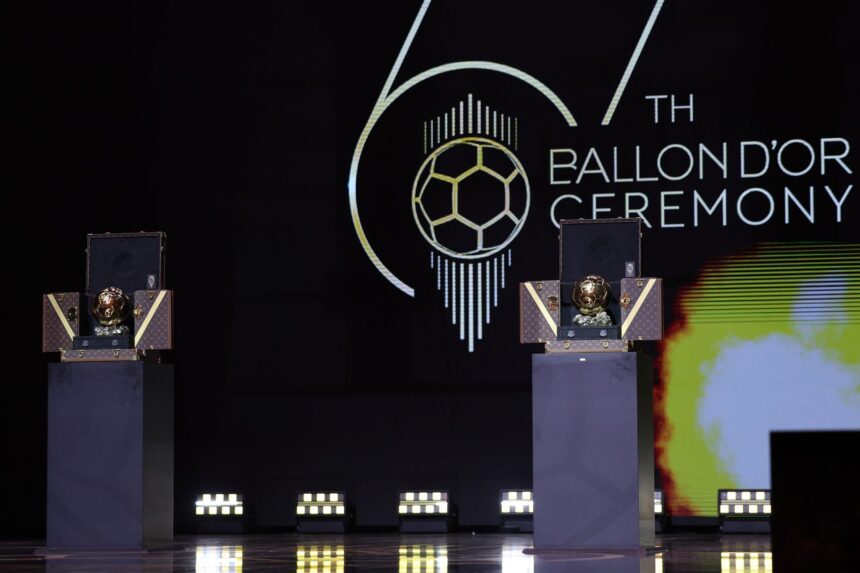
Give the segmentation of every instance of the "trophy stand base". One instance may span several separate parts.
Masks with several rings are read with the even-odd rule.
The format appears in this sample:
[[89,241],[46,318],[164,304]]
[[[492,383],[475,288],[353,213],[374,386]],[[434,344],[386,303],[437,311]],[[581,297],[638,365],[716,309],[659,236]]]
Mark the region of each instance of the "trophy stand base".
[[48,382],[47,547],[64,549],[107,548],[139,549],[171,543],[173,538],[173,366],[135,361],[50,364]]
[[126,336],[130,335],[130,330],[128,326],[122,325],[117,326],[95,326],[93,330],[97,336]]
[[655,541],[653,428],[651,358],[638,352],[571,353],[534,354],[532,364],[533,418],[534,550],[631,550],[653,546]]

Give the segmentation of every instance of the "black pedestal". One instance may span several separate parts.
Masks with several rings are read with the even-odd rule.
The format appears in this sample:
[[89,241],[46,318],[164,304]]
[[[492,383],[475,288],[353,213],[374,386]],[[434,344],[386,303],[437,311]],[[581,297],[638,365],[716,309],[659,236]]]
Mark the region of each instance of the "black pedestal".
[[533,470],[534,506],[534,545],[536,550],[573,550],[632,549],[654,545],[654,468],[651,359],[639,353],[567,353],[535,355],[533,359]]
[[130,361],[124,362],[63,363],[49,365],[48,410],[47,542],[48,548],[138,548],[172,541],[173,532],[173,366]]
[[770,433],[772,498],[773,502],[772,524],[773,560],[774,570],[780,573],[860,571],[860,528],[857,521],[860,516],[860,465],[857,458],[860,451],[860,431],[782,431]]

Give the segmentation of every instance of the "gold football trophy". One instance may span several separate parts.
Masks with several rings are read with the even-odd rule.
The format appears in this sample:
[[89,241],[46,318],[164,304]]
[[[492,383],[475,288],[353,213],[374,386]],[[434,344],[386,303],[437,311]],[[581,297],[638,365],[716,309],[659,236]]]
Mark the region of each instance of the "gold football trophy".
[[602,277],[595,275],[589,275],[575,282],[571,296],[572,301],[580,312],[573,319],[573,323],[584,326],[605,326],[612,325],[612,320],[606,311],[607,304],[612,295],[609,283]]
[[114,287],[109,287],[102,290],[94,299],[91,310],[93,315],[101,325],[94,328],[96,335],[105,336],[125,335],[130,333],[129,327],[122,324],[128,316],[130,304],[128,298],[121,289]]

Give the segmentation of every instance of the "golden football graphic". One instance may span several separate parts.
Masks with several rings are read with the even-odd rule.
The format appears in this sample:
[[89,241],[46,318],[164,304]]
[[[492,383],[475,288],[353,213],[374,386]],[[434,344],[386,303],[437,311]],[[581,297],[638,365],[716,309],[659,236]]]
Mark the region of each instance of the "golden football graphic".
[[437,250],[453,257],[464,259],[482,258],[500,251],[514,239],[524,223],[529,208],[529,183],[522,165],[512,151],[499,142],[480,137],[467,137],[448,142],[431,152],[422,165],[414,181],[412,193],[412,209],[416,223],[425,239]]

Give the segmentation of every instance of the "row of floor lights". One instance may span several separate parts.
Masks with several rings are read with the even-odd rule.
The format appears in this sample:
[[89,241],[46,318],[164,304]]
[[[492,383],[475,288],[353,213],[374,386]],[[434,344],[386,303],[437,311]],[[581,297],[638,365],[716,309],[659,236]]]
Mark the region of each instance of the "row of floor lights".
[[[347,514],[346,495],[342,492],[335,493],[318,492],[298,494],[296,516],[343,516]],[[399,492],[398,515],[433,514],[448,514],[448,491],[425,492]],[[197,515],[244,515],[244,506],[241,495],[233,493],[227,494],[202,494],[195,503]],[[500,496],[500,515],[531,515],[535,509],[531,490],[502,490]],[[655,493],[655,515],[663,514],[662,491],[658,489]],[[731,506],[721,505],[721,513],[741,512],[738,505]],[[750,505],[746,512],[755,513],[756,509]],[[769,513],[771,508],[767,505],[761,512]],[[735,495],[729,491],[728,496]]]
[[[772,509],[770,489],[720,489],[717,496],[719,521],[722,528],[727,522],[740,521],[746,522],[769,521]],[[345,492],[304,492],[297,495],[296,516],[300,519],[318,520],[327,518],[348,521],[351,516]],[[449,492],[444,490],[417,491],[410,490],[399,492],[397,514],[400,519],[418,517],[450,517],[450,509]],[[195,501],[195,515],[207,518],[244,517],[245,511],[242,495],[237,493],[204,493]],[[531,490],[501,490],[499,508],[501,517],[528,517],[534,514],[534,498]],[[657,489],[654,495],[654,515],[659,520],[664,520],[666,516],[664,491]]]

